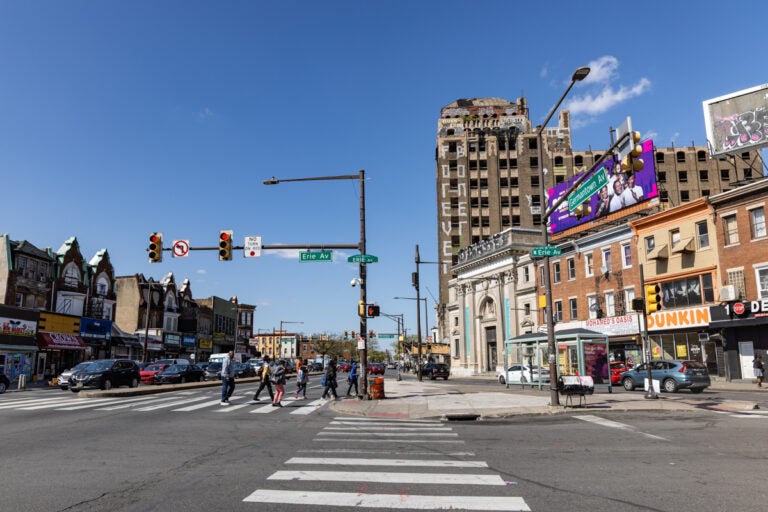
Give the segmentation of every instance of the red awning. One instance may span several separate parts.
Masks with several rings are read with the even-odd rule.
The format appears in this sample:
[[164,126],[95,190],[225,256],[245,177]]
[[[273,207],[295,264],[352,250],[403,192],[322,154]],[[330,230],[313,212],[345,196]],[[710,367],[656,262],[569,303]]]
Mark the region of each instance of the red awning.
[[38,346],[42,349],[73,350],[84,350],[86,347],[81,337],[76,335],[71,334],[55,333],[39,332],[37,340]]

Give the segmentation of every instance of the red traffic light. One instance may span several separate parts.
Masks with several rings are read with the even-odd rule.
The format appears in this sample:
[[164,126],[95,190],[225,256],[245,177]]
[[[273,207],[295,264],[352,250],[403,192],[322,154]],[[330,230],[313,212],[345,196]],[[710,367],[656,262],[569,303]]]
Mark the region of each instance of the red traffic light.
[[152,234],[149,239],[151,243],[156,243],[159,241],[159,237],[155,234]]
[[230,236],[229,233],[225,232],[221,232],[220,235],[220,240],[225,241],[229,240]]

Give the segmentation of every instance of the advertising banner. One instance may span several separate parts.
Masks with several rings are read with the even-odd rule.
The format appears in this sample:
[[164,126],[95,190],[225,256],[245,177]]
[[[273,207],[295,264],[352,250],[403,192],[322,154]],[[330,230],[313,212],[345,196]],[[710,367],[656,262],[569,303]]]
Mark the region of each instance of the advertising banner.
[[768,83],[712,99],[703,102],[704,115],[708,142],[712,156],[759,149],[768,145]]
[[[611,160],[604,162],[593,174],[571,193],[550,216],[550,233],[554,234],[593,221],[635,205],[658,197],[653,141],[649,139],[641,143],[643,166],[642,170],[631,173],[621,173],[618,163]],[[548,191],[548,208],[551,209],[554,203],[566,194],[573,185],[584,173],[573,177],[565,182],[556,185]],[[568,204],[577,198],[578,204]]]

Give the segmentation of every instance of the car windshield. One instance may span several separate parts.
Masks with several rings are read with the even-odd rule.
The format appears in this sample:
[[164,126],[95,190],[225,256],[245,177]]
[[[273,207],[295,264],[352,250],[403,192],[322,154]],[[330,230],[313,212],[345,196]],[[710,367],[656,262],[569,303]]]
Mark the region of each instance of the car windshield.
[[150,365],[144,368],[144,371],[160,371],[163,369],[164,365],[163,365],[153,364],[155,365]]
[[72,368],[72,371],[79,371],[84,370],[93,363],[89,362],[81,362]]
[[91,372],[95,372],[108,370],[112,368],[114,362],[110,360],[106,360],[104,361],[100,361],[92,362],[86,369]]
[[688,361],[682,361],[687,368],[696,369],[706,369],[706,367],[703,363],[696,361],[686,360]]
[[164,370],[164,373],[178,373],[182,371],[184,369],[182,365],[171,365]]
[[213,362],[215,363],[211,363],[207,366],[207,370],[212,371],[217,371],[221,369],[222,365],[223,364],[219,363]]

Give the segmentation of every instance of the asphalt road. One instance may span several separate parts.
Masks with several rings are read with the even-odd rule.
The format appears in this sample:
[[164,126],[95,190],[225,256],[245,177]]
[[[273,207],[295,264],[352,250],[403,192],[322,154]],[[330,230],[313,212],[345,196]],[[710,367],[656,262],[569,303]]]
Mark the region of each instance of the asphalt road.
[[[761,447],[768,422],[768,416],[759,411],[631,414],[595,413],[476,422],[413,422],[339,417],[312,399],[320,395],[315,383],[306,402],[286,402],[286,408],[244,404],[252,395],[254,384],[240,385],[230,408],[219,406],[217,387],[95,403],[75,398],[72,393],[49,390],[5,394],[0,399],[3,448],[0,453],[2,510],[46,511],[275,511],[354,510],[366,505],[368,510],[411,509],[436,510],[441,503],[459,510],[495,510],[644,511],[761,510],[764,506],[762,474],[766,459]],[[473,383],[472,387],[501,386],[491,383]],[[701,399],[712,399],[715,394],[705,393]],[[751,392],[735,392],[740,399]]]

